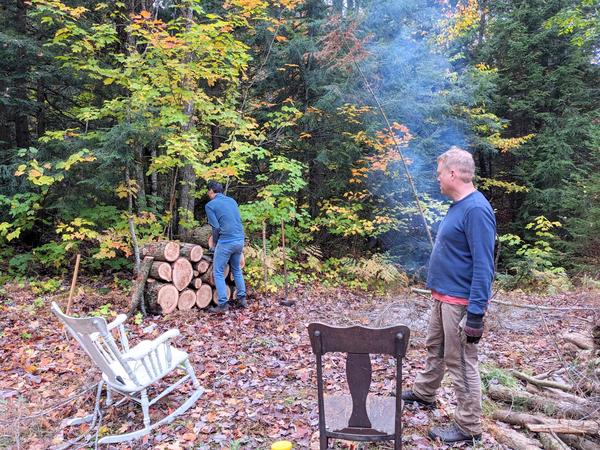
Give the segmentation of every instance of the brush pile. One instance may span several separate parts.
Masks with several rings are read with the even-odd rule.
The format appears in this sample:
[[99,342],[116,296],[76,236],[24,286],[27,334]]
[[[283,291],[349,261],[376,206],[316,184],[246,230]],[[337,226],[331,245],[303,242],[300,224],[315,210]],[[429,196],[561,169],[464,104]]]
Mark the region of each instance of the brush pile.
[[577,353],[576,364],[566,365],[564,361],[556,360],[563,366],[542,374],[532,375],[514,369],[510,374],[519,381],[519,388],[497,385],[489,385],[487,393],[489,398],[500,404],[509,405],[495,410],[491,416],[497,423],[488,425],[488,431],[499,442],[514,450],[527,450],[544,449],[548,450],[565,449],[591,450],[600,448],[600,357],[597,326],[592,330],[591,337],[580,333],[569,333],[562,335],[564,349]]

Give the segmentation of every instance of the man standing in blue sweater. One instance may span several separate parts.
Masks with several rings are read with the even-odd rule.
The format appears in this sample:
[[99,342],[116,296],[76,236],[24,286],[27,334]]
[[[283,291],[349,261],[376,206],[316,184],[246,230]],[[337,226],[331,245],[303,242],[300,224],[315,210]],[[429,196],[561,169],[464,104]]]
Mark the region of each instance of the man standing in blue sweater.
[[213,264],[213,273],[218,296],[218,305],[210,308],[209,313],[222,313],[229,309],[227,290],[224,274],[225,267],[229,263],[233,274],[237,291],[238,305],[243,308],[247,308],[245,283],[240,265],[241,257],[243,250],[245,236],[238,206],[235,200],[223,194],[223,188],[221,184],[212,180],[207,184],[210,201],[205,205],[205,211],[212,229],[212,233],[214,249]]
[[427,287],[431,289],[434,300],[426,340],[427,359],[425,369],[417,375],[412,390],[403,391],[402,398],[406,401],[411,401],[434,409],[437,390],[440,386],[446,370],[451,374],[457,402],[453,423],[448,427],[434,427],[429,432],[429,437],[450,444],[455,442],[480,440],[482,431],[481,424],[481,383],[478,367],[477,344],[483,335],[483,319],[491,293],[491,288],[494,275],[494,249],[496,229],[496,221],[491,205],[473,184],[475,165],[471,153],[453,146],[438,158],[437,176],[441,192],[453,201],[439,228],[429,263]]

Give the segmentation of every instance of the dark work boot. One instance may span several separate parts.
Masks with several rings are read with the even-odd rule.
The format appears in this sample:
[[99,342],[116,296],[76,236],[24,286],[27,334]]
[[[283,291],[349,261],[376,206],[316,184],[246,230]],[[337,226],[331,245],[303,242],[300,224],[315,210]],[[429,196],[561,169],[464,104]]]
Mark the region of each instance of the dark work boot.
[[403,390],[401,398],[406,402],[414,402],[427,409],[436,409],[436,402],[428,402],[424,400],[419,397],[411,390]]
[[215,314],[224,313],[228,311],[229,309],[229,304],[227,303],[223,303],[225,304],[210,307],[208,310],[209,313]]
[[473,435],[467,434],[460,430],[456,424],[451,424],[450,426],[444,427],[435,427],[431,429],[428,434],[429,438],[440,441],[445,444],[449,444],[453,443],[466,441],[467,442],[473,442],[481,440],[481,434]]
[[246,297],[239,297],[237,300],[237,304],[239,308],[245,309],[248,306]]

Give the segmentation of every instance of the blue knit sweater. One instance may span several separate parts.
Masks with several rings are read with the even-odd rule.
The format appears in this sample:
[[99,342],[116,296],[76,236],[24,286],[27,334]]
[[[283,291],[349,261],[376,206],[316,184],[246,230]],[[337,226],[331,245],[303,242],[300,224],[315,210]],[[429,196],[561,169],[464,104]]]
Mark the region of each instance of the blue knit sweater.
[[475,191],[459,201],[452,203],[439,228],[429,263],[427,283],[428,288],[446,295],[468,299],[467,311],[473,314],[481,315],[485,313],[488,301],[491,296],[491,290],[494,272],[494,248],[496,229],[496,221],[491,205],[479,191]]

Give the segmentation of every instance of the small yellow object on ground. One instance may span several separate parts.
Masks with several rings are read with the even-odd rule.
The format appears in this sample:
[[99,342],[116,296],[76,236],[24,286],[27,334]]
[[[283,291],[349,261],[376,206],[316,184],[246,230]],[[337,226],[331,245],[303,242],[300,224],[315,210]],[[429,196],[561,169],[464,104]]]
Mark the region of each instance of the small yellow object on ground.
[[271,450],[292,450],[293,445],[292,442],[288,441],[278,441],[274,443],[273,443],[271,447]]

